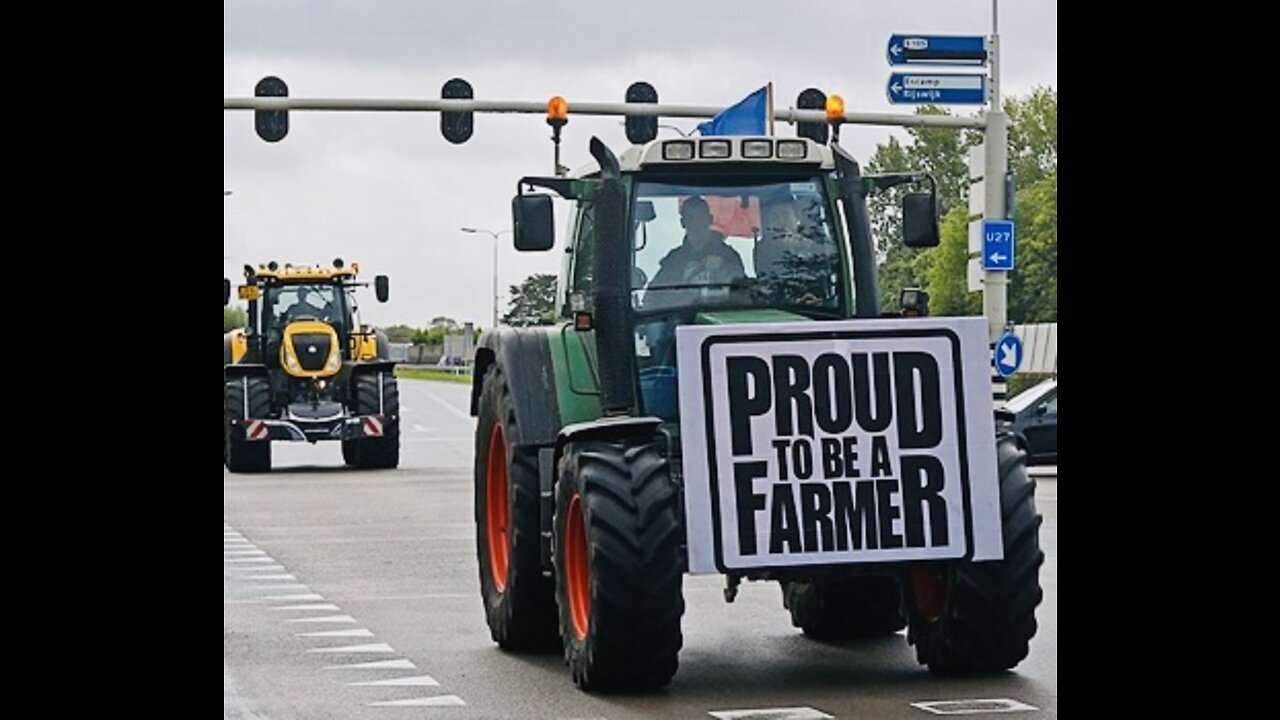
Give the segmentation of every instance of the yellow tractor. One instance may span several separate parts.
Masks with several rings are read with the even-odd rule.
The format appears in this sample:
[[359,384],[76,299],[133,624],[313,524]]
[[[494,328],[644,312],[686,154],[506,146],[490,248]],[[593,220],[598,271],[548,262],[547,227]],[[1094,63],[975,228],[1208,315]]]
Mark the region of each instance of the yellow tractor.
[[[331,267],[279,265],[274,261],[256,268],[246,264],[238,298],[248,302],[247,325],[224,334],[224,465],[233,473],[268,472],[271,468],[271,441],[341,441],[344,462],[359,468],[396,468],[399,461],[399,407],[397,383],[385,333],[360,324],[354,289],[369,284],[357,282],[358,264],[347,265],[335,258]],[[373,281],[378,302],[387,302],[389,292],[388,276],[380,275]],[[231,281],[224,277],[224,307],[230,302]]]

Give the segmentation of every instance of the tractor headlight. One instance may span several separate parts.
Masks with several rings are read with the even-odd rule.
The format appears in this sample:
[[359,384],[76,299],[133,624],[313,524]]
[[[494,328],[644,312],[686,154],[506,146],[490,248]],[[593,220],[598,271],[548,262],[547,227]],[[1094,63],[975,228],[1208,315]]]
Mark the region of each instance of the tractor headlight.
[[802,160],[807,157],[807,144],[802,140],[779,140],[777,150],[779,159]]
[[704,140],[700,142],[700,155],[702,158],[717,159],[724,159],[729,158],[731,153],[730,142],[727,140]]
[[301,372],[301,367],[299,362],[291,349],[287,345],[283,353],[284,365],[289,372]]
[[341,366],[341,360],[340,353],[336,351],[331,352],[327,361],[324,367],[324,372],[337,372]]
[[679,141],[673,140],[664,142],[662,154],[664,160],[672,160],[676,161],[691,160],[694,156],[694,143],[691,141]]

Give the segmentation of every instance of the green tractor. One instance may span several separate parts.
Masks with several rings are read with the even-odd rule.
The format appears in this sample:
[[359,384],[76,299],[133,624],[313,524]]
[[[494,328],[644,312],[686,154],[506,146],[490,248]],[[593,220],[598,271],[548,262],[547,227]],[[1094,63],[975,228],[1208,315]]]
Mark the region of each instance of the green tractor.
[[[268,472],[271,468],[271,441],[341,441],[344,463],[361,468],[396,468],[399,463],[399,408],[397,383],[385,333],[360,324],[354,289],[367,283],[357,283],[358,266],[335,259],[331,267],[268,264],[257,268],[245,265],[245,282],[239,289],[239,297],[248,303],[248,326],[224,334],[224,465],[233,473]],[[374,281],[378,301],[388,301],[389,279],[380,274]],[[230,299],[231,283],[224,277],[224,308]]]
[[532,191],[542,187],[573,203],[553,326],[493,328],[480,339],[470,409],[478,419],[475,441],[475,513],[481,594],[491,635],[499,646],[513,651],[562,651],[576,684],[585,691],[664,687],[677,671],[685,574],[723,574],[729,603],[743,580],[777,581],[793,623],[811,638],[868,638],[906,631],[921,663],[938,673],[985,673],[1010,669],[1027,657],[1041,598],[1039,524],[1024,455],[1011,436],[996,436],[985,318],[883,317],[878,305],[877,266],[866,201],[869,194],[908,184],[902,207],[904,243],[917,248],[938,245],[936,190],[927,174],[867,176],[837,142],[746,136],[648,141],[617,156],[596,137],[589,144],[594,162],[571,176],[521,178],[513,203],[514,245],[521,251],[547,251],[554,246],[552,195]]

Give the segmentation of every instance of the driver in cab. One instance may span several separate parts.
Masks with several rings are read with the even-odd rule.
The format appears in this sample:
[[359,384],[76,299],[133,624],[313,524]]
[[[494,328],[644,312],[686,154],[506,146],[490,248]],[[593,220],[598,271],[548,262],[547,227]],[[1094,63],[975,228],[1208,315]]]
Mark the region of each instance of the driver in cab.
[[646,293],[645,307],[653,307],[656,303],[666,306],[687,304],[694,301],[707,288],[723,288],[726,292],[730,282],[745,277],[744,265],[737,252],[726,244],[724,235],[712,227],[712,213],[705,199],[696,195],[688,198],[680,209],[681,224],[685,231],[683,242],[661,259],[658,270],[647,289],[672,288],[655,293]]

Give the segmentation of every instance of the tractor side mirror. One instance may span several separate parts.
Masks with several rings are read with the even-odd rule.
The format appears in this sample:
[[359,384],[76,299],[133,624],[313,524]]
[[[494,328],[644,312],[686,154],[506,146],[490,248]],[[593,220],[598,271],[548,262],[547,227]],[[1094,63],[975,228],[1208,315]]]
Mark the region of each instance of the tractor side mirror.
[[646,223],[656,219],[656,213],[652,201],[644,200],[636,203],[635,221],[641,223]]
[[384,303],[388,301],[389,297],[389,278],[385,275],[377,275],[375,278],[375,294],[378,301]]
[[231,288],[231,284],[229,279],[224,277],[224,307],[228,305],[229,303]]
[[552,200],[550,196],[543,194],[521,195],[514,196],[512,204],[514,240],[516,249],[522,251],[543,251],[551,249],[554,245],[554,224]]
[[940,239],[936,201],[934,194],[930,192],[907,193],[903,197],[903,241],[906,246],[918,248],[935,247],[939,245]]

